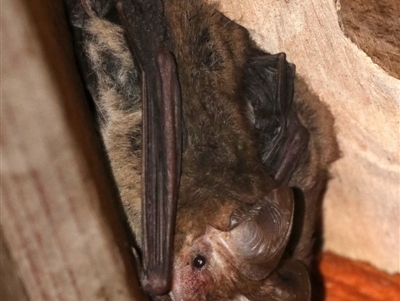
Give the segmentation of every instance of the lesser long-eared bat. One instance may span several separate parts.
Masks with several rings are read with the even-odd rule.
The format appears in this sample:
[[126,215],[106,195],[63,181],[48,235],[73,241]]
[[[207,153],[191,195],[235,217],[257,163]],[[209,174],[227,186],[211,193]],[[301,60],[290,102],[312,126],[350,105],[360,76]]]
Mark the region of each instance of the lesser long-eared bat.
[[[327,168],[336,158],[338,152],[332,129],[332,116],[300,79],[295,79],[295,66],[287,62],[284,53],[273,55],[260,50],[250,38],[247,30],[225,17],[216,7],[198,0],[80,0],[67,0],[76,30],[82,68],[88,88],[96,104],[103,138],[125,210],[138,245],[137,255],[141,268],[140,276],[143,288],[156,300],[190,301],[200,300],[293,300],[302,301],[311,299],[309,272],[312,262],[315,231],[320,209],[319,196],[327,177]],[[295,196],[289,187],[298,187],[303,193]]]

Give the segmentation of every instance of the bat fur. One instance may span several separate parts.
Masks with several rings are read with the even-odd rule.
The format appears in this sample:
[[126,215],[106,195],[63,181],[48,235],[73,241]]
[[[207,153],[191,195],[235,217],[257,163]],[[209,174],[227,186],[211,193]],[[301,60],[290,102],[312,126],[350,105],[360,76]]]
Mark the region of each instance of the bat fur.
[[[217,229],[228,229],[232,212],[246,204],[252,204],[262,199],[274,184],[261,164],[259,143],[252,124],[253,114],[251,107],[241,91],[242,73],[252,48],[256,48],[247,31],[219,13],[216,6],[197,1],[166,0],[165,13],[172,32],[181,88],[185,126],[188,134],[185,139],[175,238],[175,269],[183,269],[195,246],[202,245],[201,237],[207,232],[207,226],[211,225]],[[96,78],[98,89],[93,92],[99,114],[101,131],[121,197],[130,225],[139,245],[141,230],[141,124],[142,118],[140,81],[120,25],[92,16],[84,25],[85,40],[84,49]],[[328,167],[338,156],[338,147],[335,139],[332,114],[307,87],[301,78],[296,78],[294,104],[299,120],[310,132],[309,144],[290,180],[289,185],[301,189],[304,195],[304,213],[296,239],[290,239],[288,255],[310,266],[314,258],[313,247],[317,223],[320,216],[320,195],[328,178]],[[225,259],[215,258],[214,263],[209,262],[210,273],[195,279],[190,272],[175,276],[173,282],[193,287],[193,300],[279,300],[262,298],[269,294],[274,295],[273,288],[260,281],[250,281],[234,271]]]

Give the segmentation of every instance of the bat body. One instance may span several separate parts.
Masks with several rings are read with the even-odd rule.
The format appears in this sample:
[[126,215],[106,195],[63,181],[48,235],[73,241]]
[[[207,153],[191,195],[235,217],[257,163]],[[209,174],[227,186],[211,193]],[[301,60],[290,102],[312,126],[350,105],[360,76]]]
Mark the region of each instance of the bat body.
[[[162,50],[148,50],[149,56],[154,58],[148,69],[140,55],[147,52],[131,46],[129,30],[131,16],[123,11],[129,6],[125,0],[119,7],[122,22],[108,14],[112,1],[81,1],[88,6],[82,10],[87,15],[81,23],[84,59],[83,64],[91,72],[86,72],[86,81],[97,106],[103,139],[129,222],[143,253],[151,252],[141,236],[143,228],[141,199],[143,195],[142,179],[144,167],[143,156],[147,151],[142,144],[142,135],[150,136],[142,110],[143,95],[151,89],[145,80],[152,79],[160,80],[161,99],[170,91],[177,104],[181,99],[181,113],[183,126],[177,125],[175,149],[182,150],[179,168],[180,178],[175,227],[173,234],[173,260],[165,264],[172,267],[171,290],[168,294],[154,299],[179,301],[206,300],[310,300],[308,270],[312,266],[315,231],[320,209],[319,198],[327,178],[327,168],[337,157],[337,148],[332,129],[333,119],[327,110],[299,79],[294,80],[294,66],[286,62],[284,55],[271,55],[258,49],[246,30],[219,13],[215,6],[192,0],[165,0],[163,7],[167,31]],[[300,188],[304,193],[295,198],[288,185]],[[160,75],[143,75],[143,70],[160,70]],[[143,282],[152,281],[142,274]],[[162,77],[168,68],[169,76]],[[175,212],[170,213],[175,221]]]

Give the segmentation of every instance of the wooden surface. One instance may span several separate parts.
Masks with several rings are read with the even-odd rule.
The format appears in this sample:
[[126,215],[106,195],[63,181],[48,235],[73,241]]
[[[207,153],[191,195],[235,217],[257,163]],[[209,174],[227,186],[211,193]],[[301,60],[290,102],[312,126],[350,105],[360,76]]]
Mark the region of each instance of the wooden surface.
[[[10,300],[6,288],[15,287],[14,300],[57,300],[142,300],[130,255],[130,248],[115,205],[115,199],[102,162],[94,148],[95,143],[90,133],[91,128],[83,104],[82,91],[77,83],[70,45],[66,31],[65,18],[60,1],[24,2],[20,0],[2,2],[2,61],[1,76],[2,80],[1,101],[1,215],[2,245],[1,256],[8,259],[1,266],[2,300]],[[31,18],[27,10],[35,6],[32,11],[35,18]]]
[[321,265],[321,270],[325,280],[326,296],[325,301],[396,301],[400,300],[400,274],[390,275],[374,268],[372,266],[362,262],[354,261],[329,253],[324,253]]
[[7,243],[4,239],[3,235],[0,230],[0,300],[9,301],[25,301],[29,300],[26,294],[25,288],[18,274],[17,266],[11,257],[10,251],[9,251]]
[[341,0],[340,10],[338,11],[344,33],[376,63],[391,75],[400,80],[400,1],[396,0]]
[[[400,144],[400,81],[386,72],[344,34],[339,25],[338,11],[341,2],[330,0],[290,0],[286,1],[266,0],[219,0],[221,9],[227,16],[248,28],[256,41],[262,48],[273,53],[285,51],[288,56],[288,60],[296,64],[298,73],[330,108],[336,120],[335,124],[338,140],[342,153],[342,158],[335,163],[331,171],[332,175],[324,202],[324,218],[325,248],[351,258],[364,260],[390,272],[400,272]],[[385,43],[375,38],[376,47],[382,52],[391,52],[394,48],[387,48]],[[397,4],[394,19],[400,22],[400,15]],[[378,9],[376,15],[382,12]]]

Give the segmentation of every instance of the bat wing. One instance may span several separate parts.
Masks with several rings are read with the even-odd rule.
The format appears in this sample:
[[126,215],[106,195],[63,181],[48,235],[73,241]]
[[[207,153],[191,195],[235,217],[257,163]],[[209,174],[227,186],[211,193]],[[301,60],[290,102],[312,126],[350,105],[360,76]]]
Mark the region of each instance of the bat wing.
[[[176,69],[175,58],[169,50],[170,44],[167,33],[167,27],[163,14],[162,2],[158,0],[149,1],[143,0],[132,1],[128,0],[66,0],[68,6],[72,11],[75,35],[80,40],[84,39],[83,32],[78,30],[83,26],[85,19],[92,16],[108,18],[110,9],[116,11],[125,33],[126,40],[136,65],[140,69],[142,108],[142,238],[141,282],[144,290],[151,295],[161,295],[169,292],[171,278],[173,243],[177,199],[181,166],[181,108],[180,89]],[[85,60],[81,60],[88,88],[94,99],[97,98],[97,83],[91,72],[90,65]]]
[[285,54],[281,53],[273,55],[264,53],[256,49],[248,60],[244,72],[244,90],[245,96],[249,101],[253,110],[253,119],[256,130],[261,143],[261,155],[263,163],[270,171],[274,179],[280,184],[286,184],[292,175],[302,153],[307,147],[309,138],[309,134],[305,127],[301,125],[294,111],[292,103],[294,88],[295,66],[287,62]]
[[142,72],[142,104],[143,108],[142,161],[142,253],[143,276],[142,283],[145,290],[152,295],[161,295],[169,292],[171,277],[173,243],[176,208],[180,171],[181,149],[181,108],[180,89],[178,81],[174,56],[168,50],[167,27],[163,14],[163,9],[161,1],[137,1],[121,0],[116,4],[122,25],[125,31],[128,44],[133,55]]

